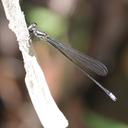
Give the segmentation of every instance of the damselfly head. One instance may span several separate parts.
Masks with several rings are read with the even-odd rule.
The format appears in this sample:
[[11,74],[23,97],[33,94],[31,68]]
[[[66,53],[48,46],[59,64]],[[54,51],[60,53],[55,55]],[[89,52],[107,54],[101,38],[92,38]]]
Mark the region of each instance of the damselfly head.
[[30,35],[32,35],[33,37],[33,35],[37,37],[47,41],[47,37],[48,37],[47,33],[43,32],[42,33],[39,29],[38,31],[37,24],[36,23],[32,23],[28,28]]
[[37,23],[36,25],[36,23],[32,23],[28,28],[29,32],[32,33],[36,30]]

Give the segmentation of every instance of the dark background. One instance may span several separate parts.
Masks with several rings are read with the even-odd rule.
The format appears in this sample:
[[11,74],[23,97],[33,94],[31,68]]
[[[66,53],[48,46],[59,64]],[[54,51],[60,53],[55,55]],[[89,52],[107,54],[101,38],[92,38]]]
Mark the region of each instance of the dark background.
[[[101,77],[91,73],[91,75],[105,87],[113,92],[118,98],[117,102],[113,102],[100,89],[61,54],[55,49],[46,43],[36,39],[33,40],[33,44],[35,48],[41,66],[44,71],[52,94],[56,102],[69,121],[70,128],[128,128],[128,103],[127,99],[128,93],[128,42],[128,4],[127,0],[66,0],[62,1],[58,0],[21,0],[21,7],[24,12],[27,23],[29,24],[36,22],[39,28],[47,32],[51,36],[62,42],[66,42],[82,52],[91,56],[104,63],[108,68],[109,72],[107,76]],[[8,22],[6,19],[2,4],[0,2],[0,128],[40,128],[42,127],[31,103],[24,81],[25,73],[21,54],[19,50],[15,35],[8,27]]]

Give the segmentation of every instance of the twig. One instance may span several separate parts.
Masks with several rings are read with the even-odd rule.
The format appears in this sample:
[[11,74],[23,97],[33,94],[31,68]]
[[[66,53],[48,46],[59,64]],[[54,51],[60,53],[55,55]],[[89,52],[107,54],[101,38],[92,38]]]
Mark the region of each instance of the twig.
[[23,12],[22,12],[19,4],[19,0],[2,0],[2,1],[7,19],[9,20],[9,27],[16,35],[19,46],[19,48],[22,53],[24,61],[24,65],[26,72],[26,76],[25,80],[28,91],[32,101],[34,107],[41,122],[44,127],[45,128],[64,128],[68,126],[68,122],[67,120],[58,108],[53,99],[51,95],[46,81],[43,73],[37,61],[34,53],[32,50],[31,41],[29,38],[29,34],[25,20]]

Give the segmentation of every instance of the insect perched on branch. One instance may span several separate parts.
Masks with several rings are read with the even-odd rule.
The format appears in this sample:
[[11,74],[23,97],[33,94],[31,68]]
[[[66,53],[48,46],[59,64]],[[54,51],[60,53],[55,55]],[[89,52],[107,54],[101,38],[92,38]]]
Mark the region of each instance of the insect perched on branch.
[[77,50],[71,47],[61,43],[50,37],[47,33],[40,31],[37,27],[36,23],[32,23],[34,24],[31,24],[28,28],[30,34],[32,35],[32,34],[37,37],[47,42],[57,49],[66,57],[78,67],[85,75],[89,78],[99,87],[114,101],[118,100],[117,99],[112,92],[111,92],[105,88],[91,76],[87,73],[87,69],[91,70],[92,71],[101,76],[103,76],[107,75],[108,71],[106,66],[102,63],[95,59],[94,59],[91,57],[87,55],[83,54]]

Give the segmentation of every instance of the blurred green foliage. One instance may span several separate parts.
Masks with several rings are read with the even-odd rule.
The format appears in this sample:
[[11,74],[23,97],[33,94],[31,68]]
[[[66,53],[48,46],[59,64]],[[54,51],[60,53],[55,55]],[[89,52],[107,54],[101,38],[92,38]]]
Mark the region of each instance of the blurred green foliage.
[[101,116],[97,114],[91,113],[89,113],[88,116],[88,118],[86,118],[86,123],[88,124],[89,128],[128,128],[128,126],[124,124],[119,122],[119,121],[112,120],[105,117]]
[[66,17],[60,16],[59,14],[55,13],[54,12],[49,10],[45,8],[38,7],[34,7],[28,11],[27,14],[27,18],[28,18],[30,23],[36,22],[38,25],[40,29],[45,31],[51,35],[55,37],[61,36],[63,34],[67,32],[68,25]]

